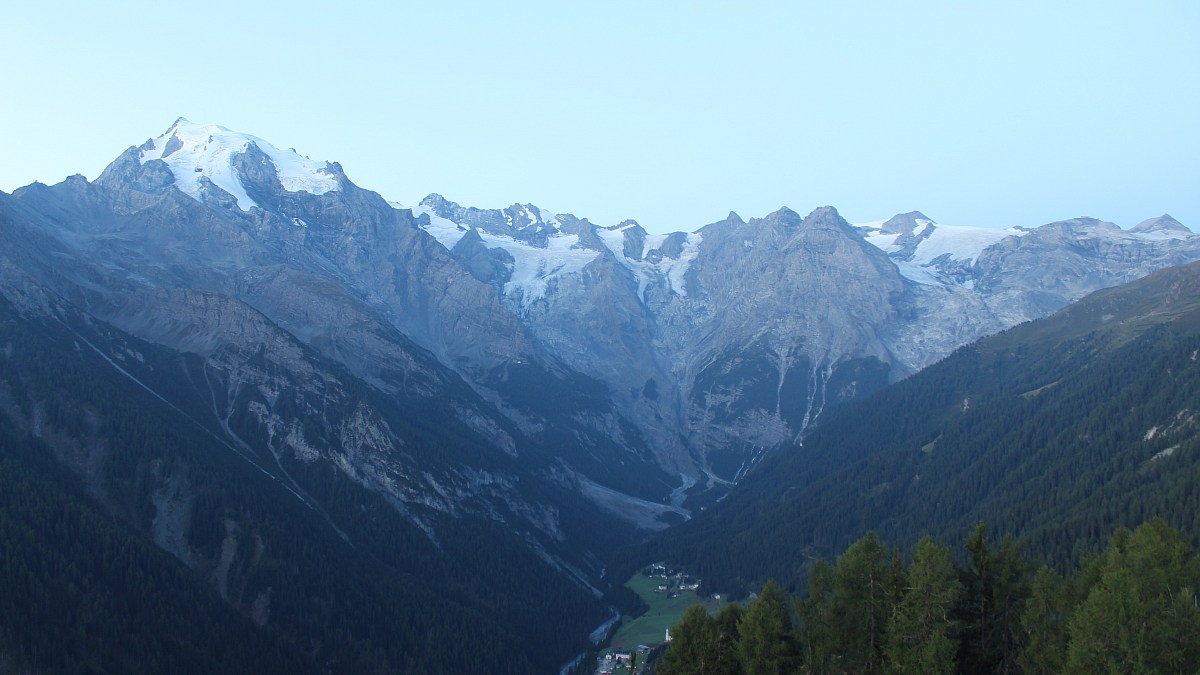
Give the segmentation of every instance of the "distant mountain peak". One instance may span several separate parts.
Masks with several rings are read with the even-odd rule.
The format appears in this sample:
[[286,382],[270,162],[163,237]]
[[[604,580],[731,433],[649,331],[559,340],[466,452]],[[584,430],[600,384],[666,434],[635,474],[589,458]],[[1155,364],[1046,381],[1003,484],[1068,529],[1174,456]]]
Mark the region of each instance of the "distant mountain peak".
[[1155,218],[1148,219],[1134,226],[1130,231],[1136,233],[1151,233],[1155,232],[1185,234],[1189,235],[1194,234],[1190,229],[1168,214],[1164,214]]
[[912,211],[907,213],[898,214],[883,223],[881,230],[881,234],[912,234],[917,227],[929,223],[934,223],[934,221],[919,211]]
[[804,220],[816,223],[820,222],[839,223],[845,222],[835,207],[829,205],[816,208],[810,212]]
[[504,209],[484,209],[473,207],[465,207],[437,193],[431,193],[420,201],[414,212],[428,212],[466,227],[479,228],[487,232],[518,238],[527,239],[531,236],[558,232],[562,223],[558,215],[529,203],[522,204],[515,202]]
[[243,177],[234,165],[238,156],[248,152],[252,146],[269,160],[283,190],[290,192],[306,192],[318,195],[339,189],[336,167],[327,162],[316,162],[300,155],[294,150],[281,150],[262,139],[217,125],[195,124],[181,116],[162,134],[139,147],[138,161],[142,164],[157,160],[165,162],[174,178],[174,186],[199,201],[204,201],[204,194],[211,184],[235,197],[239,208],[246,212],[259,205],[248,195]]
[[782,206],[777,210],[767,215],[763,220],[769,222],[777,222],[790,227],[795,227],[805,220],[803,217],[788,207]]
[[437,193],[430,193],[419,202],[419,206],[426,206],[435,209],[446,207],[454,208],[458,208],[459,205],[446,199],[445,197]]

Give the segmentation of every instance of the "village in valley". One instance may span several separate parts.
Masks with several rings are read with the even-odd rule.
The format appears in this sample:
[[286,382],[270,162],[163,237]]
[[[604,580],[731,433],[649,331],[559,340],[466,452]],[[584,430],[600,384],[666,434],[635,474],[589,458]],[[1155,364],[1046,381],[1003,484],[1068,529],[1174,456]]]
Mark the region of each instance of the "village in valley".
[[688,606],[702,603],[710,613],[716,613],[727,602],[719,593],[705,598],[699,594],[701,580],[690,576],[663,563],[657,563],[644,568],[624,585],[637,593],[648,606],[648,610],[638,618],[624,617],[609,642],[609,646],[598,654],[595,672],[599,675],[621,675],[633,672],[640,672],[649,659],[656,658],[671,640],[670,629],[680,618]]

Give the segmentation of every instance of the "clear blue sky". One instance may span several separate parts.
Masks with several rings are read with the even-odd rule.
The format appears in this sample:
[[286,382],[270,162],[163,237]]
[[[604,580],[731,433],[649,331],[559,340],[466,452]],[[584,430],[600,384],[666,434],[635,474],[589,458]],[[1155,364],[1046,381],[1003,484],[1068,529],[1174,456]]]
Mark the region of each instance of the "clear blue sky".
[[92,179],[120,152],[164,131],[177,116],[245,131],[314,158],[340,161],[352,181],[402,203],[414,203],[430,191],[467,205],[498,208],[520,200],[608,225],[633,217],[651,231],[691,230],[735,211],[748,219],[786,205],[800,212],[831,203],[852,221],[873,220],[916,208],[943,223],[992,226],[1035,225],[1083,214],[1125,225],[1167,212],[1200,231],[1200,3],[1191,0],[1127,2],[623,2],[347,2],[163,2],[9,2],[1,20],[0,191],[81,173]]

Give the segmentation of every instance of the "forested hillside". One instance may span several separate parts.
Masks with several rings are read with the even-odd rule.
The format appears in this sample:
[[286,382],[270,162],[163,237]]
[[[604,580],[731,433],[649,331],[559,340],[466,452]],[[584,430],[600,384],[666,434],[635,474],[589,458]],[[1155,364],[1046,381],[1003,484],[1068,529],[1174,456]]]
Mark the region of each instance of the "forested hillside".
[[1194,542],[1200,535],[1200,265],[1194,264],[1165,271],[1126,286],[1097,293],[1050,318],[1022,325],[958,351],[944,361],[826,420],[797,446],[764,460],[723,502],[637,553],[647,559],[669,559],[705,579],[711,590],[750,590],[772,576],[791,588],[800,588],[815,559],[832,557],[869,530],[907,550],[926,532],[941,540],[960,540],[980,520],[1025,542],[1030,556],[1063,572],[1102,548],[1111,531],[1161,517]]
[[952,551],[926,535],[905,558],[871,532],[845,550],[832,565],[822,560],[812,568],[806,596],[793,598],[771,580],[745,610],[733,604],[712,618],[698,605],[691,607],[672,631],[674,638],[654,671],[657,675],[718,675],[808,673],[1024,673],[1028,675],[1064,673],[1192,673],[1200,662],[1200,555],[1160,518],[1132,530],[1117,530],[1104,551],[1065,577],[1027,562],[1013,538],[991,543],[982,522],[969,534],[958,557],[966,564],[955,565]]
[[[590,593],[563,577],[489,519],[463,518],[434,538],[403,517],[395,505],[322,464],[275,466],[269,453],[236,448],[189,413],[204,410],[204,401],[189,396],[189,368],[204,370],[197,358],[150,345],[64,310],[56,318],[30,319],[0,298],[0,542],[0,671],[57,673],[246,672],[541,672],[555,669],[581,647],[588,630],[604,619],[604,610]],[[449,440],[416,427],[409,437],[425,453],[462,452],[466,444],[442,448]],[[528,598],[551,593],[559,613],[551,616]],[[507,581],[501,585],[483,581],[484,566]],[[542,643],[540,650],[512,650],[512,645]]]
[[0,615],[12,620],[0,620],[0,673],[58,673],[97,672],[110,673],[321,673],[312,660],[288,646],[278,633],[262,627],[228,607],[204,582],[167,553],[96,512],[89,504],[80,483],[54,462],[50,448],[30,437],[20,442],[7,419],[0,418],[0,541],[5,542],[0,561]]

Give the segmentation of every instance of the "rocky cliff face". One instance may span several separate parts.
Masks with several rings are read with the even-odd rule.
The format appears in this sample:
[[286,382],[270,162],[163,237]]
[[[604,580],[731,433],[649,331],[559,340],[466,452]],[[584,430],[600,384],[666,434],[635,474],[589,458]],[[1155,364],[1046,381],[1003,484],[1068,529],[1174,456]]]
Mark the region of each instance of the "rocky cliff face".
[[477,278],[494,285],[505,304],[551,353],[572,367],[608,385],[613,401],[650,436],[662,463],[683,476],[685,490],[695,481],[712,488],[734,479],[766,450],[796,438],[826,411],[931,364],[962,345],[1015,324],[1049,314],[1089,292],[1200,257],[1200,239],[1166,215],[1126,231],[1090,218],[1006,231],[939,225],[920,212],[908,212],[877,224],[850,226],[829,206],[802,217],[787,209],[747,222],[735,215],[687,234],[651,235],[631,220],[609,228],[523,204],[492,211],[465,208],[434,194],[414,208],[420,226],[432,234]]
[[[1163,267],[1183,264],[1197,259],[1198,237],[1186,229],[1153,229],[1146,223],[1127,232],[1110,223],[1091,218],[1079,218],[1045,225],[1018,237],[1006,239],[983,251],[972,271],[977,291],[1009,325],[1045,316],[1094,290],[1126,283]],[[1168,215],[1155,221],[1174,221]]]

